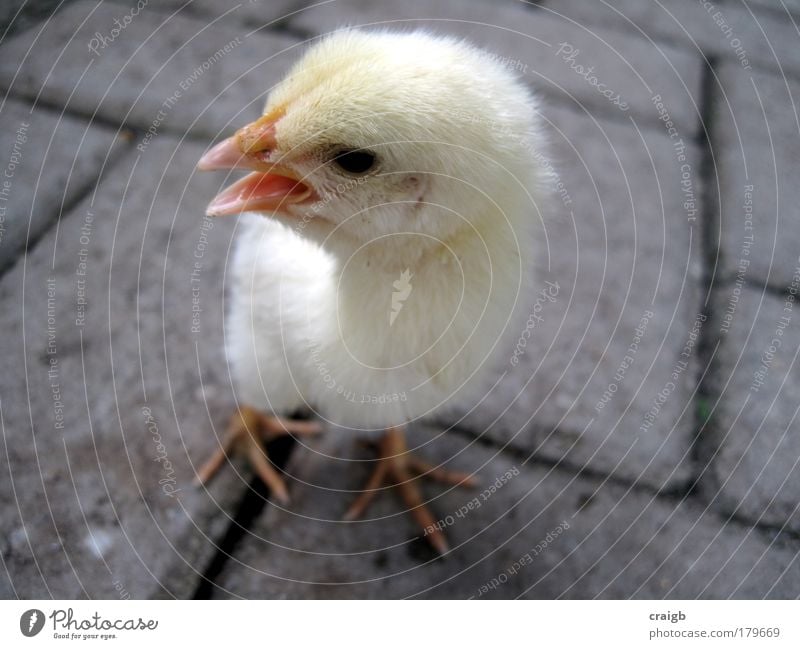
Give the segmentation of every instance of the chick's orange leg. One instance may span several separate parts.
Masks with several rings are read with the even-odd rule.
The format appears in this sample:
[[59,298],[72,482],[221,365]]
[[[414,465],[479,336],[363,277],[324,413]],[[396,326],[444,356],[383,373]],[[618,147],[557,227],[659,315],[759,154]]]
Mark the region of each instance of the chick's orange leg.
[[449,548],[445,537],[430,510],[425,504],[414,477],[426,477],[448,484],[471,487],[477,485],[477,479],[469,474],[446,471],[409,454],[402,428],[389,428],[378,446],[380,458],[364,489],[345,513],[345,520],[354,520],[361,517],[380,489],[385,485],[395,487],[417,523],[426,531],[425,537],[437,552],[444,555]]
[[198,469],[195,481],[197,485],[205,484],[218,472],[231,452],[237,452],[247,457],[254,470],[268,487],[276,500],[285,505],[289,502],[288,490],[283,479],[268,459],[263,443],[284,435],[310,435],[319,433],[322,427],[316,422],[288,419],[264,413],[246,406],[241,406],[230,419],[220,448]]

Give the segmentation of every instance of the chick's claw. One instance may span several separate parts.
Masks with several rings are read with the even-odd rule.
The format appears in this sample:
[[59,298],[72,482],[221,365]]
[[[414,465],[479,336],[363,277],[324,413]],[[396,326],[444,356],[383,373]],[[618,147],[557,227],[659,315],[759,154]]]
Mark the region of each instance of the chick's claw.
[[480,481],[476,476],[466,473],[445,470],[414,456],[409,456],[408,461],[408,466],[417,476],[424,477],[428,477],[435,481],[445,484],[457,486],[475,487],[479,485]]
[[380,457],[377,466],[368,480],[363,490],[348,509],[344,517],[348,522],[361,517],[380,489],[385,485],[391,486],[397,489],[404,503],[419,526],[425,530],[425,537],[439,554],[445,554],[449,549],[447,541],[430,510],[425,504],[416,481],[418,477],[428,477],[439,482],[452,485],[472,487],[477,485],[478,481],[474,476],[465,473],[446,471],[414,456],[408,452],[402,428],[389,428],[379,444]]
[[227,427],[221,446],[201,467],[196,473],[195,485],[204,485],[219,471],[231,452],[239,453],[245,456],[277,501],[284,505],[289,503],[288,491],[285,482],[268,458],[263,442],[272,440],[283,435],[314,435],[322,431],[319,422],[288,419],[264,413],[246,406],[241,406],[232,416]]

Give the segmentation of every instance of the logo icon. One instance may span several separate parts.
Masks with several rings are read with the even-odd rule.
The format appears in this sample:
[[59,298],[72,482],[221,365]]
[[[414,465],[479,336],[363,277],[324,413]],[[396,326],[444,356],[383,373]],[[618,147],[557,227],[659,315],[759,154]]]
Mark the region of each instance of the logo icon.
[[411,293],[412,287],[410,280],[413,276],[409,269],[405,269],[400,275],[399,279],[395,280],[392,285],[395,290],[392,294],[391,305],[391,310],[389,314],[389,321],[391,327],[401,310],[405,301]]
[[40,610],[36,609],[31,609],[24,612],[20,618],[20,629],[23,635],[27,637],[32,637],[38,634],[43,628],[45,621],[44,613]]

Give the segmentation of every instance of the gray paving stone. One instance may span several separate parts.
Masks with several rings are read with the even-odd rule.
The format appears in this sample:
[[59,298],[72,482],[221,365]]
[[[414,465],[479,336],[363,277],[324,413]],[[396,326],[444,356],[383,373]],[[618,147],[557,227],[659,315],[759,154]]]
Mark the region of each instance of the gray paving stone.
[[[608,114],[626,119],[630,115],[651,124],[658,122],[658,115],[651,102],[652,95],[659,94],[671,101],[673,119],[686,130],[693,130],[698,121],[695,103],[699,95],[701,64],[700,58],[666,45],[659,51],[646,41],[627,31],[591,30],[520,3],[493,3],[477,1],[430,2],[426,0],[396,3],[361,0],[342,0],[311,7],[290,17],[289,25],[316,33],[324,33],[347,24],[362,25],[377,24],[402,28],[425,26],[441,32],[465,37],[508,60],[508,64],[538,89],[561,100],[585,104],[594,114]],[[592,77],[603,83],[620,105],[616,105],[593,85]],[[627,110],[620,109],[623,102],[628,106]]]
[[5,127],[0,133],[0,163],[3,175],[0,184],[0,272],[8,268],[25,248],[28,240],[35,241],[41,233],[57,219],[61,206],[70,204],[79,195],[92,185],[107,159],[115,160],[118,145],[131,134],[123,132],[117,138],[113,130],[99,126],[91,126],[85,121],[43,109],[32,110],[30,106],[8,98],[0,110]]
[[[481,489],[457,491],[426,485],[425,492],[446,530],[453,550],[443,559],[432,558],[410,520],[394,495],[380,494],[368,513],[370,520],[344,524],[338,520],[369,471],[369,463],[351,461],[370,457],[354,450],[353,441],[335,431],[293,457],[292,505],[287,509],[269,508],[243,543],[220,579],[218,597],[285,598],[511,598],[590,598],[796,597],[800,591],[796,559],[799,543],[776,542],[742,526],[729,523],[693,505],[669,501],[535,465],[526,466],[479,444],[468,446],[464,438],[420,429],[414,438],[424,456],[455,469],[479,471],[486,488],[500,480],[493,494],[483,497]],[[468,508],[475,497],[481,505]]]
[[[800,15],[800,0],[748,0],[747,4],[754,11],[764,10],[767,11],[772,11],[781,16],[786,18],[787,10],[789,14]],[[726,0],[726,4],[731,3],[733,0]]]
[[800,37],[785,13],[758,11],[754,14],[738,2],[712,2],[707,5],[693,0],[672,0],[668,3],[642,2],[635,0],[612,0],[608,2],[582,2],[578,0],[545,0],[543,9],[566,17],[590,28],[605,26],[639,34],[644,33],[650,38],[676,46],[688,53],[711,55],[735,62],[739,65],[771,70],[779,64],[789,73],[797,76],[800,72]]
[[[703,299],[698,290],[700,204],[692,214],[683,207],[681,165],[690,164],[691,189],[699,195],[698,153],[683,134],[685,162],[678,160],[674,144],[680,140],[655,131],[643,130],[610,121],[595,121],[572,111],[550,107],[543,112],[551,122],[547,134],[553,146],[552,156],[564,187],[563,200],[546,210],[538,286],[556,296],[528,295],[528,313],[538,315],[525,322],[508,350],[508,362],[496,371],[497,384],[474,409],[471,403],[445,421],[530,453],[644,483],[658,489],[674,487],[690,478],[688,453],[695,428],[693,394],[697,378],[695,322]],[[545,282],[558,284],[557,292]]]
[[749,249],[749,264],[744,273],[748,280],[757,283],[765,281],[782,290],[791,282],[800,248],[800,232],[796,226],[800,217],[800,188],[797,182],[799,160],[797,152],[800,147],[800,127],[796,108],[800,103],[800,82],[761,72],[752,75],[733,64],[724,64],[719,69],[720,86],[715,96],[714,131],[721,188],[720,196],[722,241],[721,271],[728,280],[739,273],[739,260],[744,256],[743,249]]
[[[703,476],[704,495],[725,514],[736,512],[742,519],[800,532],[800,513],[797,508],[800,489],[800,422],[797,397],[800,390],[800,308],[795,301],[769,294],[756,287],[739,287],[735,285],[716,291],[715,309],[720,329],[724,320],[731,322],[722,337],[714,379],[714,408],[711,425],[704,435],[704,457],[711,459],[709,467]],[[800,260],[793,289],[796,295],[800,287]]]
[[[230,21],[211,23],[206,19],[172,16],[146,8],[134,17],[122,4],[78,2],[68,8],[33,41],[27,32],[0,46],[0,83],[15,93],[61,105],[67,104],[70,110],[89,115],[96,114],[116,123],[123,122],[144,131],[137,144],[146,147],[146,132],[170,130],[180,134],[189,131],[210,136],[246,122],[259,114],[268,91],[298,56],[297,39],[277,34],[250,34],[251,30]],[[116,20],[128,24],[112,41]],[[33,44],[35,56],[26,54]],[[48,48],[35,47],[47,42]]]
[[[40,230],[91,182],[112,142],[114,130],[94,123],[78,149],[91,115],[136,129],[133,148],[102,178],[96,196],[87,197],[0,279],[1,314],[0,354],[7,369],[0,381],[0,550],[0,597],[189,597],[250,475],[227,470],[205,491],[189,487],[195,465],[209,453],[234,404],[222,347],[222,276],[235,220],[219,221],[207,232],[201,209],[221,177],[191,175],[201,148],[171,138],[185,132],[208,139],[256,115],[269,88],[299,55],[298,38],[274,32],[287,21],[293,33],[321,33],[345,24],[393,20],[465,36],[501,54],[553,103],[545,110],[563,190],[546,216],[540,287],[559,282],[555,301],[530,295],[530,311],[545,318],[532,327],[524,352],[474,411],[441,414],[468,434],[448,434],[421,448],[421,454],[454,468],[478,470],[488,487],[508,472],[516,475],[465,517],[456,515],[480,493],[425,486],[455,548],[447,560],[434,560],[395,497],[380,497],[371,511],[372,521],[345,524],[337,521],[368,473],[368,453],[334,430],[293,457],[292,505],[287,511],[269,507],[221,577],[219,597],[799,597],[796,536],[761,532],[752,523],[799,531],[796,409],[798,332],[796,312],[758,393],[747,399],[754,373],[782,315],[783,301],[775,295],[792,281],[800,244],[789,224],[797,219],[795,179],[798,124],[791,109],[800,73],[800,50],[792,21],[762,0],[749,3],[760,23],[738,2],[719,2],[730,32],[693,0],[675,0],[666,5],[677,23],[654,3],[611,2],[646,33],[600,3],[544,3],[567,17],[513,2],[372,3],[342,0],[285,17],[299,2],[194,3],[167,21],[180,2],[170,1],[146,9],[94,56],[87,46],[130,12],[130,3],[72,3],[37,38],[38,26],[0,44],[0,84],[15,96],[43,102],[12,189]],[[697,133],[702,54],[715,56],[722,90],[714,91],[713,142],[721,180],[723,248],[714,305],[719,320],[732,293],[744,240],[743,185],[754,184],[755,241],[739,303],[721,349],[712,388],[721,398],[699,447],[701,459],[713,460],[692,503],[650,495],[651,490],[685,485],[694,472],[687,458],[696,425],[693,391],[700,368],[692,353],[673,379],[700,309],[698,239],[703,209],[689,222],[680,183],[680,163],[651,98],[659,92],[685,143]],[[631,108],[621,112],[555,53],[562,41],[580,50],[572,63],[595,66],[598,79],[619,91]],[[59,124],[31,210],[41,151],[64,103],[73,114]],[[172,483],[145,413],[153,414],[174,475],[177,499],[165,494]],[[19,232],[17,218],[0,239],[0,264]],[[624,364],[646,311],[653,311],[630,366]],[[11,99],[3,109],[4,124],[22,121],[21,103]],[[694,195],[699,193],[697,150],[687,145]],[[739,38],[754,72],[739,63],[731,38]],[[193,289],[200,291],[200,332],[194,330]],[[11,156],[16,129],[5,129],[0,145]],[[416,425],[414,438],[422,443],[439,432]],[[529,453],[557,467],[524,464]],[[760,92],[769,125],[768,133],[753,86]],[[88,301],[82,325],[76,321],[84,294]],[[527,562],[523,558],[547,540],[547,548]],[[48,305],[48,282],[55,276],[54,303]],[[763,299],[760,286],[768,278],[773,291]],[[740,138],[750,173],[745,183]],[[470,434],[492,440],[470,446]],[[774,58],[789,76],[788,91]],[[198,259],[200,282],[191,282]]]
[[306,0],[261,0],[231,1],[223,2],[212,0],[194,0],[188,3],[184,0],[166,0],[158,5],[159,9],[174,11],[179,10],[185,15],[216,19],[223,16],[226,20],[233,20],[257,27],[269,27],[286,19],[290,13],[307,5]]
[[[161,136],[140,156],[128,155],[101,180],[95,196],[84,200],[0,281],[0,301],[17,306],[0,312],[0,352],[5,368],[0,384],[0,406],[4,444],[0,448],[0,513],[3,560],[10,577],[5,587],[21,598],[119,597],[121,590],[138,599],[158,594],[190,596],[198,575],[215,549],[212,543],[229,523],[227,512],[242,491],[242,478],[227,470],[205,491],[190,487],[195,467],[211,450],[233,407],[222,343],[222,281],[227,251],[235,221],[219,221],[207,232],[201,215],[215,177],[197,177],[193,167],[203,148]],[[197,299],[200,332],[193,333],[193,301]]]
[[21,32],[34,26],[42,20],[49,18],[60,4],[60,0],[41,0],[35,3],[24,0],[5,0],[0,7],[0,36],[8,36],[12,34]]

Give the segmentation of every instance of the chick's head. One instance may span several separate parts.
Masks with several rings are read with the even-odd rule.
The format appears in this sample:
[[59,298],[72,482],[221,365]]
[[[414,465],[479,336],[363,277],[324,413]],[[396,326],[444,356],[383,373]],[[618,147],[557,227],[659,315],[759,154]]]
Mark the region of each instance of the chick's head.
[[333,247],[385,240],[391,246],[393,236],[401,233],[424,235],[432,241],[446,240],[464,228],[475,228],[492,219],[508,219],[519,211],[520,203],[530,199],[529,191],[536,165],[536,111],[529,92],[503,61],[461,41],[424,32],[401,32],[345,30],[329,35],[310,48],[270,94],[262,117],[209,151],[199,163],[201,169],[243,167],[255,171],[219,194],[208,207],[211,216],[257,210],[280,220],[297,231]]

